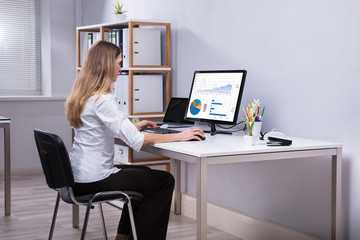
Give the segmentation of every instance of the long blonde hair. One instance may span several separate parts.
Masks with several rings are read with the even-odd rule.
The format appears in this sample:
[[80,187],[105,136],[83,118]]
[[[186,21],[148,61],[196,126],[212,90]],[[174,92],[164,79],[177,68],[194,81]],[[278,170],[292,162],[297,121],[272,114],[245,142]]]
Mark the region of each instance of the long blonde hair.
[[88,98],[96,94],[100,95],[103,94],[107,94],[112,92],[112,84],[115,77],[115,60],[121,54],[119,47],[109,42],[103,41],[98,41],[89,49],[80,72],[79,72],[75,81],[71,92],[65,103],[66,116],[72,127],[77,128],[81,126],[82,122],[80,117]]

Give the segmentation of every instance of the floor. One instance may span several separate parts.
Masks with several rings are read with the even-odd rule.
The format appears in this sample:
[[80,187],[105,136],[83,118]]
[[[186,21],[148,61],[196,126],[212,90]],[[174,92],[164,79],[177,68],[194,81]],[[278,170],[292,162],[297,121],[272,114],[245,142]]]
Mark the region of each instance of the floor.
[[[29,239],[35,240],[40,239],[47,239],[49,232],[56,196],[56,192],[47,187],[44,176],[40,172],[25,172],[12,174],[11,190],[12,204],[11,208],[12,212],[12,216],[4,216],[4,188],[3,175],[0,175],[0,239],[12,240]],[[81,228],[72,228],[72,210],[72,206],[61,201],[60,202],[53,239],[65,240],[79,239],[81,234]],[[169,240],[191,240],[196,239],[196,226],[194,220],[180,215],[175,215],[171,212],[167,238]],[[114,238],[121,210],[109,204],[103,204],[103,207],[109,240]],[[103,234],[98,209],[93,209],[90,214],[89,223],[87,230],[86,239],[92,240],[103,239]],[[212,227],[208,227],[208,239],[213,240],[229,240],[240,239]],[[85,208],[80,206],[80,225],[82,225],[82,220],[85,213]]]

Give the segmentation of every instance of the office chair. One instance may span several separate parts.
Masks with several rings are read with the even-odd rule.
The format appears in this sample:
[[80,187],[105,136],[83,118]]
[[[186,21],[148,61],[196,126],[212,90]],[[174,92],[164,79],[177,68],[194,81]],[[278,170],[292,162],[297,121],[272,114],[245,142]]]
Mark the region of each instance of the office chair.
[[81,240],[85,239],[86,230],[90,211],[90,209],[94,208],[93,204],[98,204],[103,227],[104,239],[107,239],[106,227],[101,203],[115,200],[119,200],[127,204],[129,213],[133,238],[137,240],[137,237],[132,208],[131,203],[131,199],[137,201],[142,201],[143,195],[134,191],[105,191],[87,195],[75,196],[72,188],[75,184],[71,165],[67,150],[61,138],[54,134],[45,132],[38,129],[34,129],[35,140],[42,166],[42,168],[46,178],[47,185],[58,192],[49,235],[49,240],[53,238],[52,237],[55,225],[58,207],[60,198],[67,203],[87,206],[81,236]]

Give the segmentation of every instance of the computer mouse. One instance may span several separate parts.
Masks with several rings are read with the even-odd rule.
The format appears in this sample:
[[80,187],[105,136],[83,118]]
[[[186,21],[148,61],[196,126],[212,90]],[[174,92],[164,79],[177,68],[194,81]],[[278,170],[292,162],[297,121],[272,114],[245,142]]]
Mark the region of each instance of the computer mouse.
[[165,129],[168,128],[169,125],[168,124],[164,124],[159,127]]
[[[207,138],[205,136],[203,137],[199,135],[195,135],[198,136],[201,140],[205,140]],[[200,140],[194,139],[190,139],[190,141],[198,141]]]

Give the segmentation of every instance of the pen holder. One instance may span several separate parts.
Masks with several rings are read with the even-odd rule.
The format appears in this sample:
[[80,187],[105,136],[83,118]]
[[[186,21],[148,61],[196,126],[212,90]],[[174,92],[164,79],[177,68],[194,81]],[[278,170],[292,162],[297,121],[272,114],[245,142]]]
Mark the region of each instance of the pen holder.
[[254,122],[254,125],[252,130],[252,134],[256,139],[257,141],[260,137],[260,134],[261,130],[262,122]]

